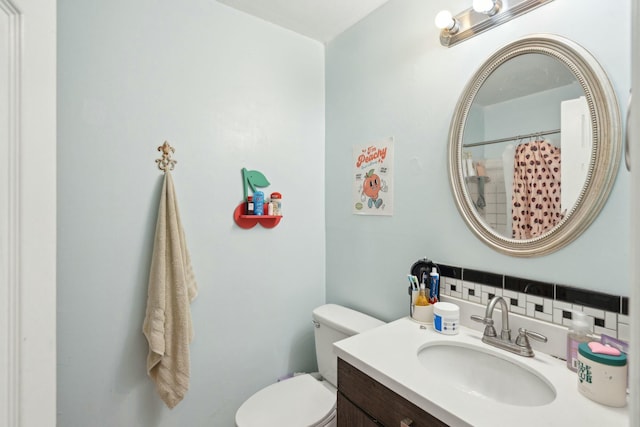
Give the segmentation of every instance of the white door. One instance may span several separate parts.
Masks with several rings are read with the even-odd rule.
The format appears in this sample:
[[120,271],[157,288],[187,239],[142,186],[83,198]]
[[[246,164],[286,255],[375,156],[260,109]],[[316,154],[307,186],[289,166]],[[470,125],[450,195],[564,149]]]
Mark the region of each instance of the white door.
[[55,426],[56,418],[56,0],[0,0],[0,426],[15,427],[40,427]]
[[[640,190],[640,28],[640,6],[637,1],[632,1],[632,21],[631,25],[632,31],[631,49],[632,59],[632,87],[633,93],[631,109],[628,117],[627,132],[631,164],[631,216],[632,220],[631,231],[631,286],[629,310],[631,317],[631,337],[635,338],[640,337]],[[629,365],[631,370],[629,381],[631,392],[629,399],[631,421],[629,426],[640,427],[640,339],[632,339],[631,344]]]

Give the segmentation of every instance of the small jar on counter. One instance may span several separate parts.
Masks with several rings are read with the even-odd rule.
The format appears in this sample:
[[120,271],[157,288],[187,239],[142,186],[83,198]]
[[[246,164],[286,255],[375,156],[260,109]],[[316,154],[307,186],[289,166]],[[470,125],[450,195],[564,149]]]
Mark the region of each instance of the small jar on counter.
[[617,407],[624,407],[627,403],[627,385],[628,367],[626,354],[612,347],[606,346],[598,342],[579,343],[578,350],[578,389],[580,393],[592,400],[608,406]]
[[276,192],[272,192],[270,196],[270,202],[273,206],[273,211],[272,215],[277,216],[282,216],[282,197],[281,193]]
[[433,323],[434,325],[434,330],[443,334],[450,335],[456,335],[459,331],[459,327],[460,311],[458,306],[454,304],[446,302],[438,302],[433,305],[434,317]]

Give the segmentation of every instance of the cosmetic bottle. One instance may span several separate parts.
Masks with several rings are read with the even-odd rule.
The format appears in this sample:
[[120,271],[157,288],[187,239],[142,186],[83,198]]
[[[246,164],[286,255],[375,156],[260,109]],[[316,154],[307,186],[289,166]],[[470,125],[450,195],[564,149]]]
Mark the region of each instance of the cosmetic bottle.
[[264,193],[261,191],[255,191],[253,195],[254,203],[254,215],[264,215]]
[[254,215],[254,206],[253,197],[251,196],[247,196],[246,207],[246,215]]
[[278,216],[282,216],[282,197],[281,193],[277,192],[273,192],[270,196],[271,202],[273,205],[273,215]]
[[572,320],[567,333],[567,346],[566,361],[568,369],[576,372],[578,367],[578,348],[580,343],[593,341],[595,340],[591,333],[592,331],[585,313],[578,311],[572,311]]
[[471,177],[476,176],[476,172],[475,169],[471,155],[469,155],[466,159],[466,165],[468,176]]
[[432,267],[432,270],[430,274],[429,302],[432,304],[438,303],[439,287],[439,282],[440,278],[438,273],[436,267]]

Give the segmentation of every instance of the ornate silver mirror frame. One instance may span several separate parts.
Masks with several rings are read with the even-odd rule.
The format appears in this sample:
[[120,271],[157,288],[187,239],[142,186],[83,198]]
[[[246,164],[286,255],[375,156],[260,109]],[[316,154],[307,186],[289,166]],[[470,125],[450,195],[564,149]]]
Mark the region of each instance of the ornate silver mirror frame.
[[[607,200],[615,179],[619,166],[622,142],[620,113],[614,90],[604,70],[588,51],[576,43],[556,35],[537,34],[522,38],[505,46],[492,55],[475,74],[465,88],[457,104],[451,123],[449,135],[449,177],[457,207],[471,231],[487,245],[498,251],[512,256],[527,257],[546,255],[567,245],[584,232],[597,216]],[[520,240],[504,237],[489,227],[478,213],[465,184],[462,165],[463,160],[463,146],[465,125],[473,102],[482,85],[495,69],[512,58],[529,53],[548,55],[562,62],[572,72],[583,89],[590,113],[593,145],[590,163],[585,183],[575,205],[552,230],[533,238]]]

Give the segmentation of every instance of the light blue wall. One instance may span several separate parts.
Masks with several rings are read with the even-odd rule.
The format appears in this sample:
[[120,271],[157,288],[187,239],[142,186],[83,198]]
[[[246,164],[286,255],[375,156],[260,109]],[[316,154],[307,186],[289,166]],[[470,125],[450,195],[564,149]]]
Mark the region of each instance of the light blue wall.
[[[570,85],[549,90],[539,93],[492,105],[485,108],[485,135],[473,140],[488,140],[532,133],[545,130],[557,129],[561,128],[561,104],[564,100],[577,98],[584,95],[582,89],[579,85]],[[484,158],[501,157],[504,147],[508,144],[517,144],[521,141],[518,140],[484,146]],[[554,134],[545,137],[555,145],[560,145],[560,135]]]
[[[624,116],[630,84],[630,1],[621,0],[608,4],[606,13],[602,13],[601,2],[594,0],[558,0],[451,48],[441,47],[433,20],[438,10],[449,9],[456,13],[470,6],[467,0],[393,0],[329,44],[326,52],[327,110],[326,143],[326,192],[327,300],[363,309],[386,320],[394,319],[407,313],[406,274],[414,261],[424,256],[440,262],[624,295],[629,295],[629,176],[622,166],[608,202],[591,227],[572,244],[551,255],[530,259],[509,257],[492,250],[471,234],[454,205],[448,180],[447,161],[448,130],[454,107],[466,83],[486,57],[509,42],[531,33],[555,33],[576,41],[591,52],[607,71],[619,98]],[[352,215],[350,209],[350,156],[352,144],[362,144],[390,136],[395,137],[394,217],[366,217]]]
[[[319,43],[208,0],[110,0],[58,0],[58,332],[58,425],[62,427],[105,427],[232,426],[235,411],[248,396],[288,372],[316,369],[311,310],[325,301],[324,188],[324,47]],[[162,176],[154,162],[165,138],[175,147],[176,168],[173,174],[181,213],[200,293],[191,308],[195,335],[191,348],[191,387],[184,401],[171,411],[163,406],[145,372],[147,346],[142,331],[150,258]],[[241,167],[260,170],[283,195],[284,218],[277,228],[242,230],[233,224],[232,212],[242,198]]]

